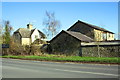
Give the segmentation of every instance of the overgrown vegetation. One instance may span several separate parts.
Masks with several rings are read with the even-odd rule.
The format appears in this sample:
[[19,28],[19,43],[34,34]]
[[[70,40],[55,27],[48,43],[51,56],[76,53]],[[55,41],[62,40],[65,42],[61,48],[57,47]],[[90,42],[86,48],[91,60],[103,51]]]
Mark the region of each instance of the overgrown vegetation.
[[23,55],[21,56],[28,55],[41,55],[42,53],[41,54],[41,49],[40,49],[42,45],[43,44],[39,45],[41,44],[37,45],[39,44],[24,45],[19,44],[15,43],[14,43],[13,39],[10,44],[9,53],[5,55]]
[[16,56],[11,55],[5,56],[1,56],[4,58],[9,58],[22,59],[37,60],[52,61],[67,62],[86,62],[101,63],[115,63],[116,64],[120,63],[120,59],[119,61],[120,58],[114,57],[100,57],[102,58],[94,57],[86,57],[72,56],[58,55],[54,55],[48,54],[50,55],[46,54],[43,54],[45,55],[35,56],[34,55],[28,56],[20,56],[22,55]]

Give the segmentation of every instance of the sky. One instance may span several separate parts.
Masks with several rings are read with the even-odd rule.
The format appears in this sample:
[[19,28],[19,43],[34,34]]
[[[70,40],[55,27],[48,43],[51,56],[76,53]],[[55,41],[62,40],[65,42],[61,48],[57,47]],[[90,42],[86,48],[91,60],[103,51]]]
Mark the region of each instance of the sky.
[[55,12],[55,18],[61,22],[61,26],[60,31],[62,30],[66,30],[70,27],[76,22],[79,20],[104,28],[111,31],[115,33],[115,37],[117,38],[118,34],[118,3],[116,2],[2,2],[2,19],[5,20],[9,20],[11,24],[14,28],[14,31],[18,29],[19,28],[24,28],[28,27],[26,26],[29,22],[33,24],[33,28],[36,28],[42,31],[43,33],[44,25],[43,27],[43,22],[46,16],[45,17],[45,13],[46,11]]

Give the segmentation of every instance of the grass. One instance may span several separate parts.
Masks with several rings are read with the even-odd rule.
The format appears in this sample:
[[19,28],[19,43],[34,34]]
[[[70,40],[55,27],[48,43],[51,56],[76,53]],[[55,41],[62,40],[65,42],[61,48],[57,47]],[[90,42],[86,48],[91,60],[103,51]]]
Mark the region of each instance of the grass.
[[116,64],[120,63],[120,59],[119,61],[120,58],[114,57],[100,57],[102,58],[94,57],[86,57],[72,56],[68,56],[54,55],[48,55],[34,56],[30,55],[32,56],[17,56],[10,55],[6,56],[1,56],[4,58],[8,58],[23,59],[38,60],[50,61],[54,61],[67,62],[85,62],[100,63],[116,63],[114,64],[118,63]]

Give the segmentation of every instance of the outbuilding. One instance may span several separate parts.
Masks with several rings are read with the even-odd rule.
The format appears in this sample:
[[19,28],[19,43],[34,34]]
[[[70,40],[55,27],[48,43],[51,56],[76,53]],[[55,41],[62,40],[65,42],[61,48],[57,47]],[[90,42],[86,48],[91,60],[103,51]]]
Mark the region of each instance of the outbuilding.
[[91,42],[94,40],[89,37],[80,33],[71,31],[66,31],[62,30],[58,35],[53,38],[50,42],[51,53],[55,54],[59,54],[72,55],[77,55],[82,56],[81,47],[81,42]]

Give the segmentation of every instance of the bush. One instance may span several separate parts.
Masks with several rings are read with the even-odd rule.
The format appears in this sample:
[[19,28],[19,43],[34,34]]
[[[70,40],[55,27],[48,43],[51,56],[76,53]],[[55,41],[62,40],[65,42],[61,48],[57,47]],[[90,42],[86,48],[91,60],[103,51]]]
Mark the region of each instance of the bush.
[[[35,43],[37,44],[33,43],[30,45],[23,45],[15,43],[13,39],[11,39],[10,46],[10,48],[8,49],[3,49],[3,55],[41,55],[42,53],[40,49],[43,44]],[[45,41],[41,40],[41,43],[47,43]]]
[[37,39],[31,44],[46,44],[47,42],[45,40]]
[[23,46],[19,44],[13,43],[14,44],[10,44],[10,48],[9,51],[10,53],[8,54],[17,55],[29,55],[30,49],[30,47],[28,45],[24,46]]
[[42,53],[40,49],[41,45],[32,44],[30,48],[30,55],[41,55]]
[[29,55],[30,50],[30,46],[28,45],[23,45],[16,43],[15,43],[13,39],[11,39],[9,51],[9,54],[14,55]]
[[50,45],[48,44],[43,44],[40,49],[41,49],[42,54],[43,53],[47,53],[51,54],[52,53],[52,49]]

